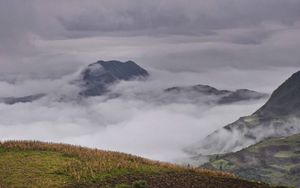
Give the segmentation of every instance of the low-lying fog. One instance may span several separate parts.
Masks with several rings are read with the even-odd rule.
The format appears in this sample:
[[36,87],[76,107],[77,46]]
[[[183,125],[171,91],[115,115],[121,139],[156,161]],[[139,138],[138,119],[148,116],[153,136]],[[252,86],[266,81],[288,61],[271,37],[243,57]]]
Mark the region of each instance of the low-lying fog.
[[[197,73],[172,73],[163,71],[151,70],[151,77],[146,81],[138,81],[122,82],[113,86],[112,90],[122,94],[119,98],[108,99],[104,96],[85,99],[80,101],[68,100],[64,102],[58,102],[58,96],[73,96],[79,89],[67,83],[77,74],[67,76],[57,80],[30,80],[11,83],[4,81],[0,82],[1,92],[1,97],[27,95],[42,92],[50,92],[50,96],[31,103],[20,103],[12,105],[0,104],[0,140],[24,139],[29,140],[38,140],[67,143],[108,150],[112,150],[130,153],[157,160],[173,162],[186,156],[183,149],[202,139],[215,130],[235,120],[241,116],[251,114],[267,100],[250,101],[218,106],[205,104],[207,98],[203,97],[203,101],[195,104],[187,102],[172,102],[162,103],[155,98],[167,87],[200,84],[209,84],[216,87],[232,89],[243,88],[255,89],[268,92],[281,83],[292,71],[291,69],[284,69],[282,76],[275,78],[269,75],[276,75],[279,70],[244,72],[244,75],[258,74],[252,80],[242,83],[243,76],[235,80],[229,75],[236,76],[242,73],[238,71],[209,72]],[[234,81],[235,85],[227,84]]]

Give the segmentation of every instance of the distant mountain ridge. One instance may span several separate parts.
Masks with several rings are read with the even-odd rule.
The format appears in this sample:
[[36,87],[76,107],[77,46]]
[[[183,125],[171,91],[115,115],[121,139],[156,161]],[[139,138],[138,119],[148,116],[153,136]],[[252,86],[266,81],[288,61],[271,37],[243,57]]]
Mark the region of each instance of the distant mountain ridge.
[[[121,92],[115,93],[109,88],[113,85],[121,81],[145,80],[150,76],[149,72],[132,61],[127,61],[123,62],[115,60],[107,61],[100,60],[94,63],[90,64],[80,72],[80,74],[69,83],[72,85],[78,87],[78,93],[72,93],[70,97],[65,93],[57,97],[59,101],[65,101],[80,100],[87,97],[106,95],[109,97],[118,97],[125,94]],[[239,89],[235,91],[226,90],[222,90],[206,85],[197,85],[180,87],[179,86],[168,88],[162,91],[159,91],[152,96],[150,93],[140,93],[136,95],[137,99],[145,100],[149,100],[149,94],[152,101],[163,104],[166,103],[202,103],[218,105],[221,104],[229,104],[242,101],[256,100],[267,97],[267,94],[257,92],[246,89]],[[24,103],[36,101],[48,95],[47,93],[43,94],[38,94],[26,96],[0,98],[0,102],[8,104]]]
[[0,98],[0,103],[3,103],[11,105],[17,103],[25,103],[34,101],[40,99],[46,95],[44,94],[37,94],[33,95],[30,95],[22,97],[8,97]]
[[195,86],[178,87],[174,87],[166,89],[165,92],[169,93],[186,95],[187,99],[188,98],[192,97],[192,95],[201,95],[214,96],[217,98],[211,100],[216,103],[219,104],[228,104],[236,102],[252,100],[256,100],[260,99],[265,98],[269,95],[267,94],[258,92],[246,89],[239,89],[234,91],[226,90],[220,90],[216,88],[212,87],[208,85],[193,85]]

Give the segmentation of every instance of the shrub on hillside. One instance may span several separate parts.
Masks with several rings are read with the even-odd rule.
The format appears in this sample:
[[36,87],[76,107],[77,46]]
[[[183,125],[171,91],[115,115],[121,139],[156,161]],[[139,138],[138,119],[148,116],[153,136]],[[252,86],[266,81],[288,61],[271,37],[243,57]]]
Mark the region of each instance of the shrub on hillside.
[[145,181],[139,180],[141,181],[137,181],[133,182],[133,188],[147,188],[148,186],[147,187],[147,182]]

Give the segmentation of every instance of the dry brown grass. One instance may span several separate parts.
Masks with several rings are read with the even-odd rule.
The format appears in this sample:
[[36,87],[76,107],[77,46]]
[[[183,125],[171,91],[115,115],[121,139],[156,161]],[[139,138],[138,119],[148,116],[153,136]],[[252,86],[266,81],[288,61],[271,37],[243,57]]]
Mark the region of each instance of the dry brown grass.
[[187,188],[191,187],[196,188],[205,188],[209,187],[214,188],[229,188],[233,187],[238,188],[269,188],[268,185],[245,181],[238,178],[233,174],[217,171],[180,166],[168,163],[150,160],[128,154],[118,152],[106,151],[65,144],[53,143],[48,143],[36,141],[8,141],[4,142],[0,142],[0,186],[9,187],[92,187],[114,188],[117,185],[124,183],[130,185],[135,181],[140,180],[144,180],[149,184],[150,188]]
[[121,153],[119,152],[107,151],[96,149],[92,149],[84,147],[66,144],[35,141],[7,141],[3,142],[0,142],[0,147],[7,149],[18,150],[50,151],[62,153],[67,156],[74,157],[78,158],[82,164],[78,165],[70,164],[70,169],[67,169],[75,174],[74,176],[79,176],[75,173],[79,173],[75,166],[85,167],[80,170],[85,172],[90,176],[95,176],[96,173],[103,171],[107,172],[112,170],[121,168],[126,169],[143,169],[145,168],[156,171],[163,170],[190,171],[201,174],[206,176],[210,176],[235,178],[236,176],[230,173],[218,171],[181,166],[168,163],[150,160],[129,154]]

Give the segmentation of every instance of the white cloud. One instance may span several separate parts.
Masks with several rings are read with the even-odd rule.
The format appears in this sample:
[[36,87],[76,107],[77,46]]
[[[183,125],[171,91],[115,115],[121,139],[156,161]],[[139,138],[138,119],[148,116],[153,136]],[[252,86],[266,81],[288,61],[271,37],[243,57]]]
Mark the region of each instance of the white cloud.
[[[260,106],[264,101],[258,101],[247,103],[238,103],[231,105],[214,106],[205,104],[205,96],[202,102],[196,104],[171,102],[161,103],[153,97],[151,91],[157,94],[167,87],[176,85],[190,85],[200,82],[199,76],[187,73],[177,74],[176,73],[160,72],[153,71],[153,74],[148,81],[144,82],[135,81],[129,82],[123,82],[111,88],[115,91],[122,91],[123,96],[113,99],[107,99],[105,96],[101,97],[94,97],[77,102],[73,101],[63,102],[55,102],[61,94],[69,95],[78,92],[68,85],[69,77],[51,82],[40,80],[39,84],[32,81],[24,82],[17,85],[15,89],[25,93],[33,90],[36,86],[47,85],[52,94],[45,98],[31,103],[20,103],[11,105],[0,104],[0,113],[2,117],[0,120],[0,140],[15,139],[33,139],[47,141],[63,142],[104,149],[121,151],[135,154],[154,159],[168,161],[174,161],[185,156],[183,149],[199,140],[215,130],[233,121],[240,116],[248,114],[252,112]],[[179,76],[174,79],[175,75]]]

